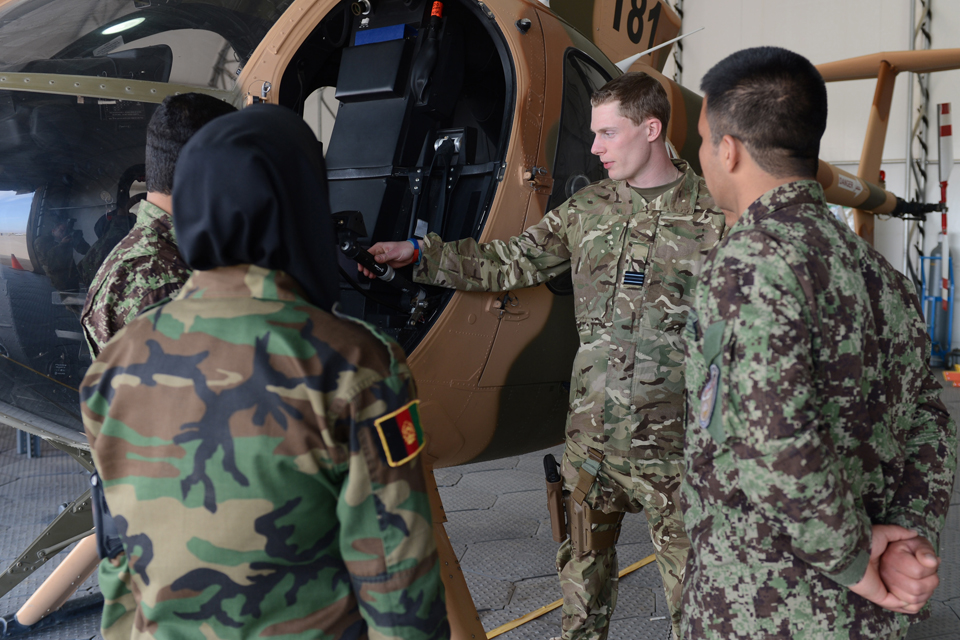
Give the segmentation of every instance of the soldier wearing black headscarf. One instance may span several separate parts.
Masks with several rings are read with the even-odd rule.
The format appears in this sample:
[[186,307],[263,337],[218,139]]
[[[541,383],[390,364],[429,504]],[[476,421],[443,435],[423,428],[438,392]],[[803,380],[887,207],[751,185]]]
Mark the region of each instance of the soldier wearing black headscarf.
[[450,637],[421,459],[423,436],[412,378],[399,346],[364,324],[337,314],[338,281],[335,236],[327,199],[324,164],[319,145],[304,121],[283,107],[256,106],[212,121],[186,145],[178,162],[174,192],[174,221],[182,255],[194,272],[174,300],[144,313],[109,342],[84,380],[81,391],[84,420],[106,498],[127,552],[101,564],[100,583],[106,599],[102,635],[111,640],[161,627],[170,637],[212,635],[223,638],[292,634],[302,637],[439,639]]

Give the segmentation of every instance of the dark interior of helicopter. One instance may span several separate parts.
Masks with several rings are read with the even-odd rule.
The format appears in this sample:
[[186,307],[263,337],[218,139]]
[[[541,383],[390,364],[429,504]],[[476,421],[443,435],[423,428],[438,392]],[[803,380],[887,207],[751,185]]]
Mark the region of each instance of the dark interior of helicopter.
[[[379,241],[393,241],[435,233],[447,241],[480,236],[504,170],[516,92],[513,63],[496,19],[480,3],[451,0],[439,4],[432,0],[347,0],[331,11],[303,44],[284,74],[278,101],[302,113],[307,96],[320,87],[335,87],[339,104],[326,155],[332,211],[359,211],[364,222],[358,241],[364,247]],[[552,208],[603,174],[599,161],[590,154],[590,95],[611,76],[586,54],[571,48],[565,56],[563,118],[548,144],[555,144],[554,187],[547,208]],[[409,352],[417,345],[452,294],[447,290],[425,287],[429,302],[421,321],[411,323],[410,296],[395,286],[357,275],[355,263],[341,256],[342,300],[346,312],[385,329]],[[567,276],[549,285],[557,295],[573,292]]]
[[[280,103],[302,112],[305,98],[318,87],[335,87],[339,105],[326,156],[332,211],[360,211],[364,223],[358,241],[365,246],[381,240],[400,240],[433,232],[448,240],[479,236],[502,174],[512,116],[514,85],[512,64],[496,22],[477,3],[448,1],[435,11],[432,0],[364,0],[342,3],[319,24],[288,67],[280,86]],[[429,318],[410,326],[407,295],[387,284],[358,276],[354,262],[341,258],[344,311],[386,329],[410,351],[430,327]],[[451,292],[432,289],[429,314],[438,314]]]

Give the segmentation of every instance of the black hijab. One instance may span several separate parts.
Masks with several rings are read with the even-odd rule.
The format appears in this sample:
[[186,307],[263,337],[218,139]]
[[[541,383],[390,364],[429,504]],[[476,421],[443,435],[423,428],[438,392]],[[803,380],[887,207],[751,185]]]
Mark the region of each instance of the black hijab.
[[173,216],[179,250],[187,264],[195,271],[244,264],[285,271],[301,286],[310,302],[328,312],[339,297],[336,237],[330,213],[325,167],[320,145],[308,125],[292,111],[280,106],[258,105],[216,118],[194,135],[180,153],[175,172],[173,195]]

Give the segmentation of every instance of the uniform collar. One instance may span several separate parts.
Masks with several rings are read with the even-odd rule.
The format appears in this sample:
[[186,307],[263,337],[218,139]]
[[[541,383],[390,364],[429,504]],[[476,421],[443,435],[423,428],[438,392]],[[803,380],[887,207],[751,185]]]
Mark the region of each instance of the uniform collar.
[[734,227],[743,227],[752,226],[773,215],[784,208],[807,204],[825,205],[825,196],[821,186],[816,180],[801,180],[781,185],[763,194],[749,206]]
[[[700,179],[687,162],[681,159],[671,159],[674,166],[684,174],[684,179],[676,186],[662,194],[648,205],[658,201],[662,204],[658,208],[681,214],[692,214],[699,195]],[[643,200],[625,180],[616,181],[616,191],[620,199],[624,202],[629,202],[633,203],[635,199],[642,203]]]
[[176,243],[176,234],[173,225],[172,215],[149,201],[143,200],[139,205],[137,213],[137,224],[143,226],[147,226],[156,221],[167,230],[173,242]]
[[292,277],[283,271],[266,269],[253,265],[238,265],[199,271],[194,271],[174,300],[200,298],[250,298],[287,301],[309,304],[303,296],[302,290]]

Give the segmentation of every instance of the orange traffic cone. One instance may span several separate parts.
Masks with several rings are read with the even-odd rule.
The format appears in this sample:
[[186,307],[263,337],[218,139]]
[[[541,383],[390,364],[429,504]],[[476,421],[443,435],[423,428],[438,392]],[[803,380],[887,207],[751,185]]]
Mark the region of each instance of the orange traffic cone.
[[25,270],[15,255],[11,254],[11,268],[18,270]]

